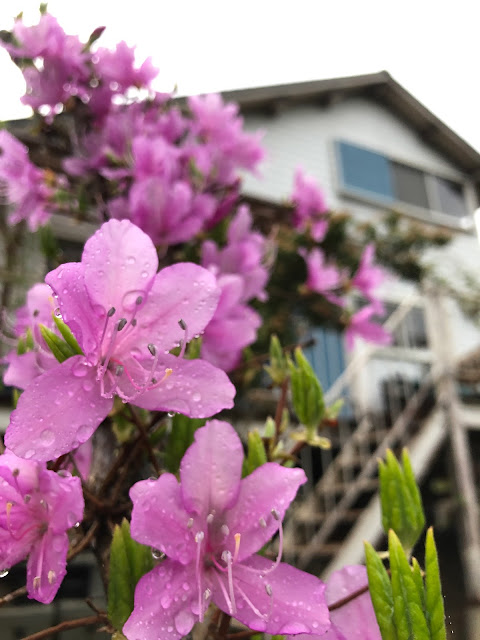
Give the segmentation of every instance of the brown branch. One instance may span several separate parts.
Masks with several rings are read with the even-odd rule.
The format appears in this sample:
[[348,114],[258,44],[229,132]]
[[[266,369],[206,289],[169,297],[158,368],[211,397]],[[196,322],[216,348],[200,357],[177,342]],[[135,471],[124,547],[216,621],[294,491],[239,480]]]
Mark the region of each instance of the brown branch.
[[145,426],[133,407],[130,405],[128,405],[133,421],[138,429],[140,433],[149,458],[155,471],[158,477],[162,473],[149,440],[147,431]]
[[71,550],[67,556],[67,561],[71,560],[79,554],[85,549],[86,549],[92,540],[99,526],[99,522],[97,521],[92,524],[92,525],[86,534],[78,544]]
[[356,598],[362,595],[367,592],[369,588],[368,584],[363,587],[353,592],[344,598],[339,600],[328,606],[329,611],[332,611],[338,609],[347,604]]
[[27,591],[26,586],[23,586],[11,592],[0,598],[0,607],[10,603],[11,602],[18,597],[25,595],[26,595]]
[[217,635],[217,640],[226,640],[228,630],[230,625],[231,616],[223,611],[220,618],[220,622]]
[[226,636],[227,640],[240,640],[244,638],[248,638],[259,633],[258,631],[246,630],[238,632],[234,633],[228,634]]
[[274,421],[275,419],[276,438],[278,442],[280,435],[280,431],[283,414],[286,404],[287,400],[287,396],[289,385],[289,379],[287,378],[281,383],[281,393],[276,409],[275,416]]
[[108,621],[107,617],[104,615],[94,615],[96,616],[91,616],[63,622],[38,632],[25,637],[21,640],[42,640],[64,631],[80,627],[89,626],[96,624],[104,623]]

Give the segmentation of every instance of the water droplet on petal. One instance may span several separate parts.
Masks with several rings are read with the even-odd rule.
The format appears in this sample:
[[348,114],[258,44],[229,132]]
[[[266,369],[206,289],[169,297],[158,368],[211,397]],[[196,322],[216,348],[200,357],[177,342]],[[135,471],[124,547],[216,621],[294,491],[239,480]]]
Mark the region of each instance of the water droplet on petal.
[[192,614],[188,611],[183,610],[179,613],[174,619],[175,626],[179,634],[184,635],[188,634],[192,628],[194,623],[194,618]]
[[72,372],[75,377],[84,377],[87,373],[89,368],[87,364],[84,362],[78,362],[72,367]]
[[55,435],[53,431],[49,429],[46,429],[41,432],[40,437],[42,441],[42,442],[46,447],[50,446],[54,443],[55,439]]
[[200,393],[197,392],[193,394],[192,399],[195,402],[199,402],[201,401],[201,397]]
[[127,259],[127,263],[130,264],[135,264],[136,260],[135,257],[131,256],[130,255]]
[[157,560],[161,560],[165,558],[166,556],[166,554],[159,550],[160,549],[152,548],[151,551],[153,559]]
[[5,577],[9,574],[9,570],[7,569],[0,569],[0,578],[4,578]]
[[83,424],[79,426],[77,431],[76,436],[80,442],[83,442],[89,438],[91,434],[91,429],[88,425],[84,424]]
[[34,450],[30,449],[26,451],[25,456],[24,454],[25,459],[29,459],[32,458],[35,452]]
[[87,392],[91,391],[94,385],[92,380],[88,379],[89,380],[85,380],[83,384],[83,389]]

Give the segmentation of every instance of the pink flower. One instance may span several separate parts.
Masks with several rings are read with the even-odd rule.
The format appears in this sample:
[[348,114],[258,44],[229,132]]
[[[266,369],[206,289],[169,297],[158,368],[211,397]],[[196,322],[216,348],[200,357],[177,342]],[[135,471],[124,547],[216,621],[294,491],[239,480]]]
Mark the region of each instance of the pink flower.
[[47,604],[53,600],[66,573],[66,560],[69,544],[67,530],[83,518],[84,503],[80,480],[64,472],[60,475],[46,469],[44,464],[18,458],[10,450],[0,456],[0,566],[4,569],[8,569],[28,556],[27,569],[27,589],[29,597]]
[[308,274],[306,284],[310,289],[322,295],[334,304],[342,306],[343,302],[338,296],[333,294],[332,292],[339,289],[342,285],[345,279],[345,273],[339,270],[333,265],[326,262],[324,254],[320,249],[316,248],[308,254],[303,250],[298,251],[306,261]]
[[156,480],[140,481],[129,491],[134,504],[130,532],[137,541],[158,548],[169,557],[141,579],[136,587],[134,611],[122,629],[128,640],[175,640],[189,633],[197,619],[202,621],[207,608],[212,601],[222,610],[233,616],[252,629],[272,633],[324,633],[330,626],[328,612],[324,598],[324,584],[313,576],[280,562],[280,552],[276,562],[256,554],[279,529],[281,542],[281,522],[300,485],[307,480],[301,469],[288,469],[275,463],[266,463],[241,480],[243,449],[239,437],[229,423],[213,420],[195,433],[195,441],[185,454],[180,467],[180,485],[174,475],[166,473]]
[[232,370],[240,361],[243,349],[255,341],[257,334],[257,330],[261,324],[261,319],[258,313],[242,302],[244,283],[241,276],[231,274],[222,275],[217,279],[217,283],[221,290],[219,304],[212,319],[207,326],[202,336],[202,345],[201,354],[204,359],[227,372]]
[[266,238],[260,233],[252,230],[252,217],[248,207],[242,204],[232,219],[227,232],[227,245],[220,250],[213,241],[205,241],[202,247],[202,266],[208,268],[215,267],[220,274],[235,274],[243,279],[243,286],[242,301],[246,302],[254,298],[264,301],[267,297],[265,290],[269,275],[268,270],[264,264],[264,259],[267,248]]
[[[41,16],[38,25],[26,27],[21,19],[16,21],[12,31],[19,46],[15,44],[4,45],[14,58],[25,58],[33,60],[33,64],[25,66],[23,72],[27,87],[27,91],[21,102],[37,109],[43,105],[48,105],[52,111],[57,104],[65,101],[72,95],[85,94],[90,74],[87,64],[89,56],[78,37],[65,34],[55,18],[47,13]],[[40,65],[37,60],[42,60]]]
[[309,227],[311,232],[312,238],[317,242],[321,242],[325,236],[328,228],[328,222],[325,216],[328,210],[324,195],[312,176],[305,175],[301,169],[297,169],[294,180],[294,190],[291,196],[291,199],[295,206],[293,214],[293,225],[295,229],[302,231]]
[[13,136],[5,130],[0,130],[0,182],[5,182],[6,192],[6,199],[10,207],[8,218],[9,224],[16,224],[25,219],[30,230],[34,231],[48,222],[50,215],[48,204],[52,191],[47,185],[44,178],[44,172],[33,165],[28,157],[28,149]]
[[104,225],[86,242],[81,263],[66,263],[48,274],[46,280],[55,292],[63,319],[70,327],[84,354],[71,357],[34,380],[21,396],[6,433],[5,444],[19,456],[41,460],[50,460],[76,448],[88,439],[112,408],[114,395],[145,409],[182,412],[191,417],[206,417],[231,406],[235,390],[224,372],[201,360],[189,360],[171,355],[169,350],[204,330],[216,309],[219,293],[214,276],[196,264],[182,263],[166,268],[157,274],[158,259],[155,248],[148,236],[128,221],[112,220]]
[[361,309],[352,315],[350,322],[346,330],[347,349],[353,349],[354,341],[357,336],[362,338],[367,341],[383,345],[387,345],[391,343],[392,339],[392,335],[385,330],[382,326],[370,320],[371,316],[379,313],[379,309],[378,305],[369,305]]
[[[381,636],[375,615],[369,592],[367,591],[339,608],[330,612],[332,626],[328,632],[322,636],[316,635],[302,635],[291,636],[286,640],[381,640]],[[352,565],[335,572],[330,577],[326,585],[326,599],[329,606],[343,599],[366,586],[368,582],[367,574],[365,566],[359,565]]]
[[27,331],[33,344],[33,349],[29,349],[24,353],[18,353],[16,349],[8,353],[4,360],[8,367],[4,375],[4,383],[9,386],[13,386],[20,389],[25,389],[32,380],[57,364],[57,360],[48,349],[41,335],[39,325],[41,324],[52,330],[56,328],[52,319],[55,308],[52,289],[46,284],[38,283],[28,291],[26,305],[17,310],[17,319],[15,327],[15,334],[25,342],[27,342]]
[[376,302],[374,291],[386,279],[386,273],[382,268],[374,265],[375,249],[373,244],[370,244],[365,247],[356,273],[352,280],[352,285],[356,287],[370,302]]

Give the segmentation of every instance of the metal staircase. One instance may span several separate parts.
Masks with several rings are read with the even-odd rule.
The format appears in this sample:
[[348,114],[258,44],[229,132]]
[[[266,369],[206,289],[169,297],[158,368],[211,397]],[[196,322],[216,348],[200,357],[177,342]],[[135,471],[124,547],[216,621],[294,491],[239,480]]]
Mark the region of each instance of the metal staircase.
[[[389,447],[397,452],[408,445],[415,474],[420,477],[425,473],[447,434],[443,411],[436,407],[431,354],[401,345],[400,347],[368,348],[357,355],[326,395],[327,404],[341,397],[347,398],[347,409],[339,419],[338,427],[328,433],[332,443],[332,450],[309,450],[304,454],[314,459],[305,461],[310,468],[312,479],[319,476],[318,481],[312,480],[295,506],[285,526],[284,543],[285,558],[297,566],[318,573],[326,573],[345,564],[361,561],[363,553],[362,540],[378,541],[382,534],[378,495],[377,462]],[[352,391],[359,376],[368,375],[368,363],[386,359],[395,363],[412,363],[426,370],[422,380],[415,389],[404,379],[398,378],[393,388],[385,387],[383,411],[360,409]],[[398,332],[418,298],[411,297],[396,309],[384,326],[392,332]]]

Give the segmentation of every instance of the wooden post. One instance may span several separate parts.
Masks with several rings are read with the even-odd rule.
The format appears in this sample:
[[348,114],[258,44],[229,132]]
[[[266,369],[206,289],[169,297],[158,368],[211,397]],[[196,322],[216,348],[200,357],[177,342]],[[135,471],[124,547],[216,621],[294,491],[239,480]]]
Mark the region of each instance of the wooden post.
[[434,357],[434,376],[437,381],[437,391],[438,401],[444,412],[449,433],[455,482],[460,503],[462,545],[461,552],[468,600],[473,604],[465,615],[470,629],[468,638],[478,638],[479,628],[474,621],[474,615],[478,621],[480,610],[480,511],[475,486],[474,472],[468,439],[468,427],[462,420],[455,378],[455,359],[452,347],[452,337],[450,329],[446,301],[439,292],[430,288],[427,292],[427,317],[430,327],[431,345]]

